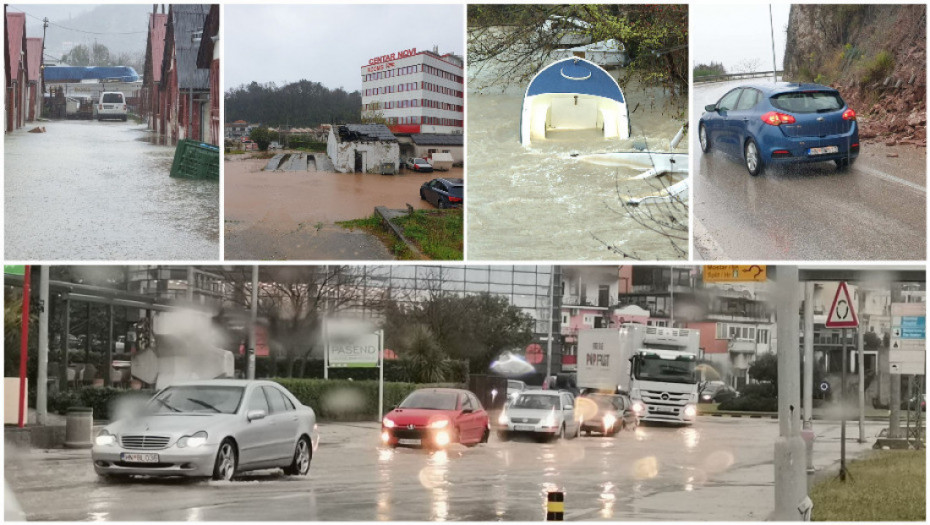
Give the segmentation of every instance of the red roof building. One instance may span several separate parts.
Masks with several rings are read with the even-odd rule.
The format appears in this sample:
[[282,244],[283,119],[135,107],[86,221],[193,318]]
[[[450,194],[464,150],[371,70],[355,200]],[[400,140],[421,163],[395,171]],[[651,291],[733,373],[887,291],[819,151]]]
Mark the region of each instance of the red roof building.
[[25,22],[25,13],[5,13],[6,23],[4,27],[5,59],[5,69],[7,88],[5,109],[6,113],[6,131],[9,132],[20,128],[24,125],[27,102],[26,86],[27,78],[25,55],[26,51]]
[[32,38],[26,38],[26,67],[28,86],[28,108],[26,117],[28,121],[33,122],[42,115],[43,90],[42,67],[43,59],[43,39],[34,37]]
[[164,134],[164,115],[160,110],[162,106],[161,95],[161,77],[162,73],[161,64],[164,52],[167,18],[166,14],[153,12],[149,18],[145,62],[143,76],[143,85],[141,97],[141,114],[146,118],[149,128],[160,134]]

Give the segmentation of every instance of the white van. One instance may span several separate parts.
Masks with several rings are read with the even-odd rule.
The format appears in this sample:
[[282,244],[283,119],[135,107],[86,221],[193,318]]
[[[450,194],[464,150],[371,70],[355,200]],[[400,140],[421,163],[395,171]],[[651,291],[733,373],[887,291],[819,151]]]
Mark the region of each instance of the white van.
[[97,105],[97,120],[112,119],[118,119],[123,121],[127,121],[128,112],[124,94],[121,92],[102,92]]

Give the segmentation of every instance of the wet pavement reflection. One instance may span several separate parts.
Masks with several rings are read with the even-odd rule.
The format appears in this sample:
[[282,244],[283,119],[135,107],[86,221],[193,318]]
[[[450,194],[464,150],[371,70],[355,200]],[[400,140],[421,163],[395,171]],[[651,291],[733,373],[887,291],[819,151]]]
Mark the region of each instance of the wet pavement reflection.
[[54,121],[45,123],[46,133],[28,133],[24,130],[5,135],[4,143],[5,213],[5,256],[12,260],[36,259],[112,260],[216,259],[219,255],[219,185],[217,181],[185,180],[169,178],[175,148],[153,143],[152,134],[142,125],[131,122]]
[[[165,520],[352,521],[543,521],[548,491],[565,491],[565,520],[765,520],[774,502],[772,456],[778,429],[777,420],[704,417],[693,427],[642,426],[614,437],[590,436],[549,443],[526,439],[498,442],[494,436],[489,443],[470,448],[458,445],[439,452],[400,448],[395,450],[378,447],[379,429],[374,425],[343,424],[321,425],[324,441],[314,457],[309,477],[289,477],[276,470],[245,474],[232,482],[186,480],[137,479],[129,483],[101,482],[93,472],[88,451],[23,452],[7,447],[4,474],[30,519],[85,521]],[[838,457],[838,423],[818,422],[815,464],[820,468],[834,464]],[[850,458],[869,450],[869,444],[848,443]],[[882,425],[869,423],[868,436],[876,436]]]

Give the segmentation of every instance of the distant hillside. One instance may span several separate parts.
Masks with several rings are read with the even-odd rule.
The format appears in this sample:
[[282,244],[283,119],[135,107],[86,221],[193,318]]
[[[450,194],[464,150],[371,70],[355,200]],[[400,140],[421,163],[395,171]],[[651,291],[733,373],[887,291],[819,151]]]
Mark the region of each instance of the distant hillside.
[[[77,44],[92,46],[95,41],[108,47],[113,55],[123,53],[144,53],[146,44],[148,16],[152,9],[152,4],[118,5],[98,5],[89,10],[84,6],[58,6],[24,5],[15,4],[10,6],[10,11],[24,11],[37,18],[48,17],[51,22],[46,32],[46,54],[59,58]],[[27,16],[27,32],[30,37],[42,37],[42,21]]]
[[278,87],[275,83],[259,84],[255,82],[228,90],[225,95],[225,117],[227,122],[242,120],[261,123],[271,126],[289,125],[300,127],[315,127],[325,123],[353,123],[359,121],[361,112],[361,94],[357,91],[349,93],[341,88],[331,90],[319,83],[306,80],[301,81]]
[[836,87],[850,106],[858,113],[861,127],[860,138],[883,141],[889,145],[898,143],[926,145],[926,7],[921,5],[818,5],[794,4],[790,11],[784,64],[786,80],[818,82]]

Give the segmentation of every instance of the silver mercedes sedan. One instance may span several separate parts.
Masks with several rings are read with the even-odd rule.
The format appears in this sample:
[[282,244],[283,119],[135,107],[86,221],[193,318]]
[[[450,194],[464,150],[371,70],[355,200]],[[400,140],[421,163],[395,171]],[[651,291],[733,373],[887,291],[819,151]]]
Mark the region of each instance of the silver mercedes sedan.
[[207,477],[219,480],[230,480],[240,472],[282,467],[287,475],[305,475],[309,472],[310,462],[319,442],[315,414],[311,408],[303,405],[287,390],[277,383],[257,380],[206,380],[169,386],[161,390],[150,399],[139,414],[116,421],[105,427],[95,438],[92,454],[93,465],[98,475],[109,478],[119,478],[133,475]]

